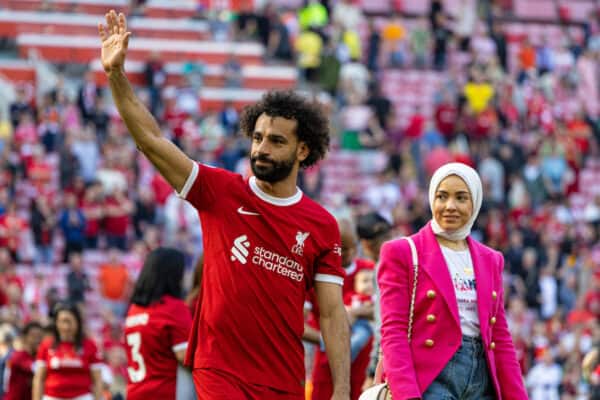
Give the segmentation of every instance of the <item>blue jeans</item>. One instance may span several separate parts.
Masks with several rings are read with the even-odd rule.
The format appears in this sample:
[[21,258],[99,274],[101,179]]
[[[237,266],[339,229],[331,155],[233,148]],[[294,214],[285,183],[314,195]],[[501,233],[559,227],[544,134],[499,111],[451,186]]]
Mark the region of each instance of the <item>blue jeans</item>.
[[[350,346],[351,354],[351,362],[354,362],[356,358],[368,343],[373,335],[373,331],[367,319],[357,319],[354,323],[351,328]],[[320,347],[321,351],[325,351],[325,344],[322,338],[320,342]]]
[[350,348],[351,350],[351,362],[353,362],[360,353],[369,342],[373,335],[373,331],[367,319],[357,319],[351,328]]
[[483,345],[480,339],[463,336],[462,344],[458,350],[442,371],[431,384],[423,395],[422,400],[492,400],[496,398],[491,378],[490,378]]

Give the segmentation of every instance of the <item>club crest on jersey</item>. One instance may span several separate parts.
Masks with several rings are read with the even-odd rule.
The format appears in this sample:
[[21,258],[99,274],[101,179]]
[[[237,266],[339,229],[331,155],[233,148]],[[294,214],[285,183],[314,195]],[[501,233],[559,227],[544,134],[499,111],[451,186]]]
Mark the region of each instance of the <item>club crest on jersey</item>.
[[342,250],[340,245],[336,243],[334,246],[333,251],[333,253],[339,256],[343,255],[342,254]]
[[247,235],[241,235],[235,239],[233,245],[231,249],[231,261],[238,260],[240,263],[245,264],[247,263],[247,258],[249,254],[248,248],[250,245]]
[[302,232],[298,231],[295,238],[296,240],[296,244],[292,246],[292,253],[302,256],[303,255],[304,247],[304,243],[308,236],[309,236],[309,232]]

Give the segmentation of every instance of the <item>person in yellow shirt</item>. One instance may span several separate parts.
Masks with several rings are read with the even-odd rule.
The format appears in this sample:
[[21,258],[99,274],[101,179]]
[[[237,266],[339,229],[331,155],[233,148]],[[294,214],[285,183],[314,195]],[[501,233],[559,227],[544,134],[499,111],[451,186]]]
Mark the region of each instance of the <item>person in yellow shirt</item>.
[[301,33],[296,40],[295,46],[297,53],[297,64],[302,72],[304,79],[309,82],[315,82],[318,78],[318,70],[321,64],[321,54],[323,47],[323,38],[317,33],[315,29],[308,29]]
[[466,83],[463,89],[463,93],[466,99],[470,109],[473,113],[478,114],[486,109],[495,94],[495,91],[492,85],[484,80],[482,72],[475,68],[472,71],[472,79]]
[[319,29],[325,27],[328,23],[329,19],[327,10],[324,5],[317,0],[309,0],[304,7],[299,10],[298,14],[298,18],[301,29],[305,30],[310,28],[314,28]]

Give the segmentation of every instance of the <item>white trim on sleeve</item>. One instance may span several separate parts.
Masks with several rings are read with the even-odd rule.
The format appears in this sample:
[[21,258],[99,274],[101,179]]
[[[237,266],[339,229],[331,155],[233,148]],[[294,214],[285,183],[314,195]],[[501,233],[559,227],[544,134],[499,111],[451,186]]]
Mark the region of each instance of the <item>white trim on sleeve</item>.
[[189,176],[188,177],[183,187],[180,192],[176,192],[177,196],[181,198],[186,199],[198,175],[199,171],[199,167],[197,163],[193,161],[193,166]]
[[337,285],[343,286],[344,282],[344,278],[336,275],[317,273],[315,276],[315,281],[330,283],[339,284]]
[[41,360],[36,360],[32,367],[34,370],[35,373],[35,369],[43,367],[45,368],[47,365],[47,363],[45,361]]
[[178,352],[178,351],[187,349],[188,345],[188,341],[177,344],[172,347],[172,351],[174,352]]

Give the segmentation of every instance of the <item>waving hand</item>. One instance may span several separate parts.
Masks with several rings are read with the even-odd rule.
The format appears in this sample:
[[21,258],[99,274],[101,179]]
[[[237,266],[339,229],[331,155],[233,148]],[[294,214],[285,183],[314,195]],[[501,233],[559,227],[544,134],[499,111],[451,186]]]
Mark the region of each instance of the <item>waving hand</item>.
[[125,15],[121,13],[117,14],[113,9],[106,16],[106,27],[101,23],[98,25],[99,33],[102,43],[101,60],[104,70],[108,75],[111,71],[122,70],[125,61],[129,39],[132,33],[127,31],[127,23]]

